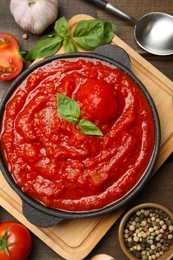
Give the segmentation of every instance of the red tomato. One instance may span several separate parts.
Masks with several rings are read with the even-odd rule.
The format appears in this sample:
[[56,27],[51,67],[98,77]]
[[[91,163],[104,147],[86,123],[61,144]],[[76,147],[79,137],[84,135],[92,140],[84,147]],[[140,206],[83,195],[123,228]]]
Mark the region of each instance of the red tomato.
[[80,87],[75,96],[76,101],[80,103],[81,109],[81,117],[84,118],[91,120],[93,122],[98,121],[104,123],[102,122],[107,122],[112,120],[116,117],[117,111],[117,99],[114,87],[110,84],[103,80],[87,79],[86,83]]
[[19,50],[19,44],[16,38],[12,35],[4,32],[0,32],[0,80],[10,80],[14,78],[19,75],[23,68],[23,61],[20,55]]
[[28,256],[31,250],[32,245],[32,241],[30,233],[26,227],[19,223],[15,222],[2,222],[4,223],[0,223],[0,259],[3,260],[25,260]]

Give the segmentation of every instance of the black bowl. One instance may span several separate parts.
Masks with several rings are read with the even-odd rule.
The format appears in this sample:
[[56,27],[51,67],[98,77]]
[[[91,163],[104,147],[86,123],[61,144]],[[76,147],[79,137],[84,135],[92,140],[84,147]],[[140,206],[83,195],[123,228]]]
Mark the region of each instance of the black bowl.
[[14,191],[19,195],[22,200],[23,213],[29,221],[37,226],[46,227],[53,226],[63,219],[71,219],[80,218],[93,217],[101,215],[112,212],[119,208],[125,204],[135,196],[142,188],[146,183],[150,177],[156,162],[160,146],[160,124],[158,115],[157,110],[153,101],[150,95],[147,90],[137,77],[134,75],[130,69],[130,60],[128,55],[124,50],[117,46],[110,45],[106,45],[98,48],[93,52],[89,53],[78,53],[64,54],[51,57],[41,61],[37,63],[30,67],[26,70],[17,78],[13,82],[4,95],[0,107],[0,117],[2,123],[3,115],[6,103],[12,94],[19,84],[21,82],[32,72],[39,67],[54,60],[58,59],[82,57],[91,58],[107,62],[112,65],[119,68],[129,75],[138,85],[143,92],[151,108],[153,114],[155,125],[155,143],[154,148],[150,162],[146,171],[144,175],[131,191],[126,195],[117,201],[101,209],[83,212],[68,212],[50,208],[45,206],[32,198],[22,191],[20,187],[16,184],[9,171],[3,159],[2,152],[0,157],[1,165],[2,172],[5,178]]

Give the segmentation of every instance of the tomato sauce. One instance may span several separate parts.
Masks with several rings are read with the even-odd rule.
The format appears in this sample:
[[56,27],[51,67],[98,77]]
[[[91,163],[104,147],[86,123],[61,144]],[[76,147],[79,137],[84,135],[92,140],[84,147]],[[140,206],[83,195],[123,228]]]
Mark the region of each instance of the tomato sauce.
[[[35,70],[20,84],[6,105],[3,121],[2,138],[2,149],[7,166],[15,181],[25,193],[49,207],[70,211],[82,211],[98,209],[104,207],[121,198],[134,187],[144,173],[150,161],[153,151],[155,136],[155,126],[152,111],[144,94],[135,82],[119,68],[114,68],[107,63],[92,59],[76,58],[51,62]],[[82,133],[77,125],[62,119],[58,112],[56,96],[57,93],[73,98],[80,106],[82,118],[89,120],[98,126],[102,132],[104,136],[93,136]]]

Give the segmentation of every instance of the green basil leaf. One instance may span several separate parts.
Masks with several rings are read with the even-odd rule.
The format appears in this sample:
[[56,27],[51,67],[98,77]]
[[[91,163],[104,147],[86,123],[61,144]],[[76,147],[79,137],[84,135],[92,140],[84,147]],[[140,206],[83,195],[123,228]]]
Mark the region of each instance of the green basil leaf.
[[91,135],[103,136],[103,134],[100,130],[95,124],[88,120],[82,119],[78,122],[78,125],[81,131],[86,134]]
[[65,53],[77,52],[77,49],[74,43],[73,44],[73,40],[71,38],[67,38],[69,39],[65,39],[63,42],[64,50]]
[[77,123],[80,116],[80,108],[77,102],[74,100],[63,95],[59,94],[57,94],[58,111],[61,117],[71,123]]
[[54,28],[57,33],[64,39],[68,37],[69,37],[70,30],[66,19],[63,17],[60,18],[60,19],[55,22],[55,24]]
[[112,38],[114,37],[114,33],[116,30],[116,25],[106,21],[97,19],[92,19],[94,20],[83,20],[77,23],[73,35],[73,39],[82,49],[87,50],[87,51],[92,50],[101,45],[107,44],[111,42]]
[[33,60],[37,58],[42,58],[46,57],[51,56],[57,52],[60,48],[61,47],[63,42],[62,38],[58,35],[45,35],[47,36],[43,36],[34,46],[28,54],[27,53],[26,59],[31,60]]

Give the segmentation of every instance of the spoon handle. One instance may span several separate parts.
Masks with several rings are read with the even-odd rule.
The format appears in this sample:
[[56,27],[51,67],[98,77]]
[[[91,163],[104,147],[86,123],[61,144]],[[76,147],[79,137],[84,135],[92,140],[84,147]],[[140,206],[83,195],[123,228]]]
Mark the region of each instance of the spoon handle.
[[122,19],[125,20],[129,21],[132,25],[135,25],[137,21],[132,17],[122,11],[111,4],[105,0],[85,0],[85,1],[95,5],[96,6],[97,6],[114,15],[117,16]]

